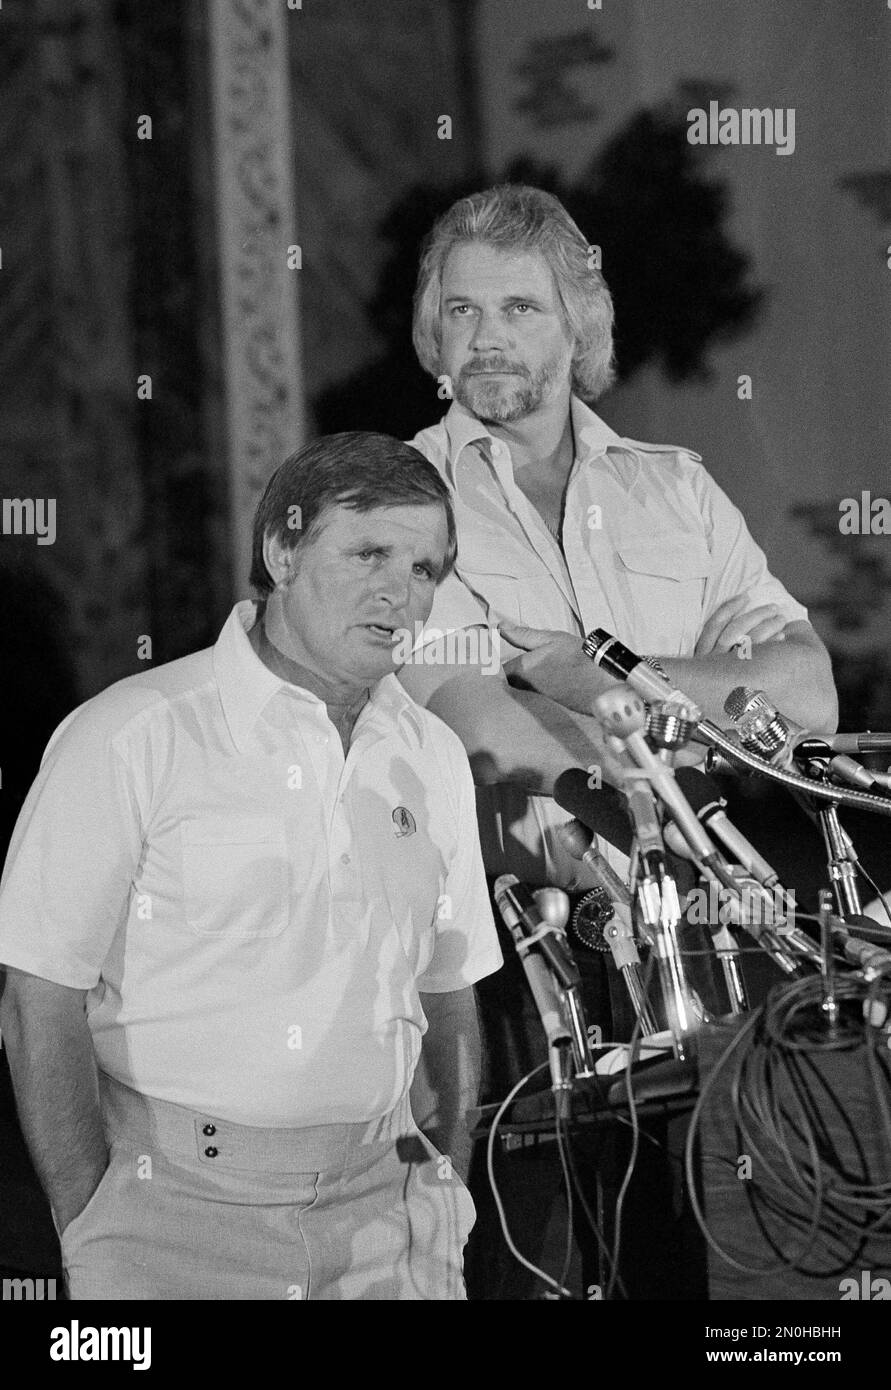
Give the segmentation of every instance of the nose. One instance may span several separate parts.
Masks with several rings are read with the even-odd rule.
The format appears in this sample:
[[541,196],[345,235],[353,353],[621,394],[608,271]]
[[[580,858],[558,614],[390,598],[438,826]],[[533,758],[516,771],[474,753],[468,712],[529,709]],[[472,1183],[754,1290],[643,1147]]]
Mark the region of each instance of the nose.
[[507,345],[509,338],[506,325],[501,315],[497,313],[483,310],[479,315],[470,343],[471,349],[480,353],[501,350]]
[[382,568],[377,577],[375,587],[377,600],[387,603],[394,610],[406,606],[409,600],[410,584],[410,572],[408,568],[402,565],[394,563]]

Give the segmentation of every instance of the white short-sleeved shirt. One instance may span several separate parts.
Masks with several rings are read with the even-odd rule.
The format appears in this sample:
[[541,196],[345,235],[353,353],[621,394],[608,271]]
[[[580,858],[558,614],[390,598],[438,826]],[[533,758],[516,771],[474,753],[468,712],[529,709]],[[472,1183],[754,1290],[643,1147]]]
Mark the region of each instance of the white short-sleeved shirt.
[[247,637],[257,606],[236,604],[214,647],[117,683],[73,712],[53,735],[14,832],[0,889],[0,962],[88,993],[88,1015],[99,1067],[144,1094],[250,1125],[278,1127],[360,1121],[388,1113],[409,1087],[426,1024],[418,993],[456,991],[497,970],[502,961],[488,899],[476,827],[470,770],[460,741],[442,722],[414,704],[393,675],[381,680],[357,721],[347,757],[321,700],[273,675],[256,656]]
[[[776,603],[788,622],[807,619],[807,611],[768,570],[765,555],[752,538],[741,514],[691,451],[622,438],[577,398],[571,400],[576,453],[566,492],[561,548],[514,480],[509,446],[456,401],[440,423],[419,433],[410,443],[434,463],[453,491],[458,535],[457,568],[439,587],[427,627],[443,633],[506,619],[534,627],[583,635],[595,627],[605,628],[641,654],[690,657],[709,616],[727,599],[745,591],[752,606]],[[563,851],[553,832],[568,817],[550,798],[530,795],[517,785],[478,788],[477,798],[484,858],[490,874],[510,871],[529,881],[571,887],[588,884],[588,876]],[[621,868],[628,860],[612,857]]]

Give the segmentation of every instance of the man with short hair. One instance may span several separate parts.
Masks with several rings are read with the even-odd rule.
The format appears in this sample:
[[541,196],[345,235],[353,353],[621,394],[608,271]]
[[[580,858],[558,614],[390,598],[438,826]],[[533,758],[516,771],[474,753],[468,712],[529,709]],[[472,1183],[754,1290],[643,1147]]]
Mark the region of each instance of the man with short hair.
[[52,1207],[72,1298],[209,1299],[463,1299],[462,1253],[475,1213],[463,1180],[469,1151],[464,1115],[475,1101],[480,1049],[472,985],[501,965],[483,874],[467,759],[455,734],[408,698],[394,676],[394,644],[428,616],[436,588],[455,560],[455,528],[447,488],[413,448],[378,434],[348,433],[320,439],[288,459],[270,481],[256,514],[251,578],[264,599],[236,605],[214,647],[117,683],[72,713],[52,738],[14,834],[0,890],[0,960],[7,968],[0,1015],[23,1131]]

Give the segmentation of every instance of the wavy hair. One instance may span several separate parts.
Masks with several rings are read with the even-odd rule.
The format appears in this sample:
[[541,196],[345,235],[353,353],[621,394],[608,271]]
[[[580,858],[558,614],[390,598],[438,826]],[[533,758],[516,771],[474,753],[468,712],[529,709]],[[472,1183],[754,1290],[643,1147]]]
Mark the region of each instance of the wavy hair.
[[512,252],[539,252],[551,268],[564,317],[575,344],[572,362],[572,389],[584,400],[595,400],[614,380],[612,299],[603,276],[589,264],[590,245],[558,199],[545,191],[525,185],[502,184],[458,200],[435,223],[423,245],[414,300],[413,343],[422,368],[433,376],[439,376],[441,347],[440,318],[442,275],[447,256],[457,244],[475,242]]

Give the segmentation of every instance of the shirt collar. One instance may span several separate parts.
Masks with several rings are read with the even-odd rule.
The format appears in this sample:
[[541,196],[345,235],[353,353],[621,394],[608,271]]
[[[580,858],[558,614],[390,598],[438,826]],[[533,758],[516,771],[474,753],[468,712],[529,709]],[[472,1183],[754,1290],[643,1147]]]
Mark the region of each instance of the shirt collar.
[[[623,439],[577,396],[571,396],[570,406],[577,456],[584,461],[603,455],[610,447],[623,447]],[[444,419],[448,442],[447,461],[451,474],[450,481],[454,484],[456,467],[461,453],[467,445],[494,439],[487,426],[457,401],[453,401]]]
[[611,447],[618,448],[623,446],[623,438],[580,399],[572,395],[570,406],[578,459],[585,461],[602,455]]
[[[287,682],[269,670],[253,650],[247,635],[256,622],[258,603],[245,599],[234,606],[213,649],[213,668],[227,725],[238,751],[246,751],[250,733],[270,699],[283,689],[307,703],[323,706],[323,702],[311,692]],[[419,710],[394,674],[386,676],[374,687],[368,704],[359,716],[380,718],[388,729],[396,727],[407,742],[417,747],[424,746],[424,729]]]

